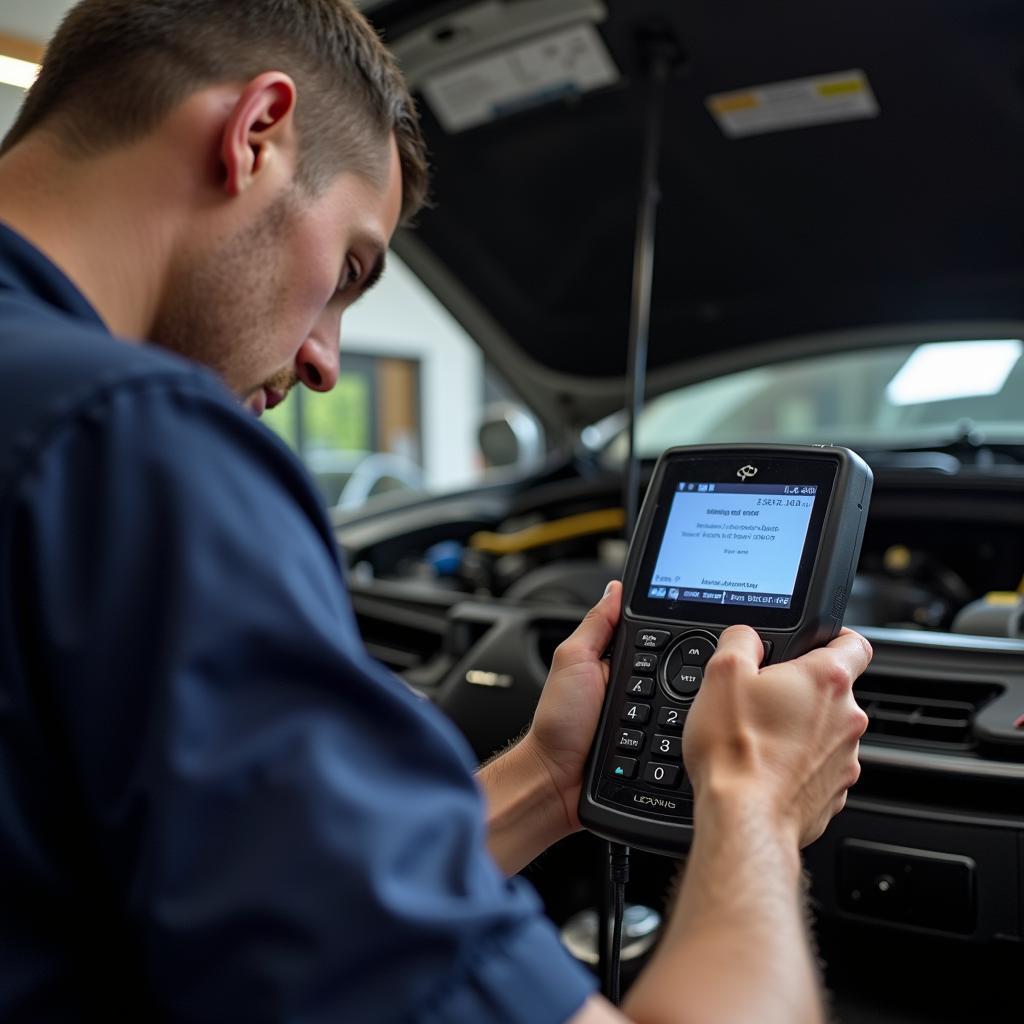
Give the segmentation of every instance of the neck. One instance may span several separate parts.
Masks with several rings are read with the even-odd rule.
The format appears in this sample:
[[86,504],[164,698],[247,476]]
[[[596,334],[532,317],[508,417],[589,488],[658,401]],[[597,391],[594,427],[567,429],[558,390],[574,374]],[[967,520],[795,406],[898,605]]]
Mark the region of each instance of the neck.
[[143,146],[130,147],[86,159],[70,159],[44,133],[37,132],[14,147],[0,162],[0,218],[44,253],[69,277],[93,306],[113,334],[126,339],[146,339],[155,318],[175,244],[171,195],[160,195],[171,187],[157,165],[156,155]]

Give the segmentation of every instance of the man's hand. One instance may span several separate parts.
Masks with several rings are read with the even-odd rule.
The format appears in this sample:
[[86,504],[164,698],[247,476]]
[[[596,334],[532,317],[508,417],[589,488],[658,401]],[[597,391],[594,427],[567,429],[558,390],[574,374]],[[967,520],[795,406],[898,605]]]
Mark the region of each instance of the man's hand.
[[852,684],[871,660],[871,646],[859,635],[846,629],[827,646],[792,661],[758,669],[763,654],[761,641],[753,630],[743,626],[726,629],[707,668],[705,679],[686,722],[683,748],[687,771],[693,784],[698,807],[705,792],[757,803],[767,809],[779,828],[803,846],[817,839],[831,818],[845,805],[846,792],[859,778],[858,742],[869,720],[853,699]]
[[530,729],[520,745],[537,757],[551,778],[554,790],[564,806],[567,832],[579,830],[578,807],[584,768],[598,725],[609,676],[609,664],[601,658],[610,643],[620,615],[622,591],[621,583],[613,581],[608,586],[603,597],[588,613],[578,628],[558,647]]
[[515,873],[555,842],[580,828],[577,810],[584,766],[596,731],[610,670],[601,657],[611,640],[620,613],[621,583],[611,582],[602,598],[571,636],[559,646],[529,731],[519,743],[483,767],[477,776],[488,802],[488,845],[497,862],[509,874]]
[[[846,790],[858,777],[857,750],[867,720],[852,698],[852,683],[870,662],[870,645],[855,633],[845,631],[829,645],[792,661],[761,669],[762,643],[749,627],[732,627],[724,632],[684,728],[683,753],[695,793],[695,831],[681,891],[655,955],[628,993],[624,1006],[628,1019],[646,1024],[674,1024],[691,1021],[714,1024],[756,1020],[761,1024],[820,1024],[825,1019],[818,973],[806,933],[799,847],[813,841],[845,802]],[[597,1024],[621,1019],[594,999],[573,1024]]]

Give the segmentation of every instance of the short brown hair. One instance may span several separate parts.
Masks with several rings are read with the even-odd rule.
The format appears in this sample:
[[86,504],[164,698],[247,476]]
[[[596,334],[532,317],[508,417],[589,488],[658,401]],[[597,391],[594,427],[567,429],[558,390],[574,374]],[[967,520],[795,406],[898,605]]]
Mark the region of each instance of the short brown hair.
[[403,220],[407,220],[425,203],[428,184],[426,153],[415,106],[395,60],[351,0],[82,0],[67,15],[47,49],[40,73],[0,151],[5,152],[42,124],[54,128],[61,145],[76,155],[91,155],[137,140],[156,127],[177,105],[198,89],[217,82],[246,81],[267,70],[280,70],[295,78],[299,94],[295,120],[302,150],[298,179],[309,191],[318,191],[344,168],[372,177],[378,173],[386,140],[392,131],[398,143],[403,179]]

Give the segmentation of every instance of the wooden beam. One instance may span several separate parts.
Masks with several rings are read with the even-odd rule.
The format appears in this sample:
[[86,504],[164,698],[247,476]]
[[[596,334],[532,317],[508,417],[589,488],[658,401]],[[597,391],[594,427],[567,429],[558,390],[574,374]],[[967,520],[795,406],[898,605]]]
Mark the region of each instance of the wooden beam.
[[37,42],[14,36],[0,32],[0,55],[8,56],[38,64],[42,62],[44,47]]

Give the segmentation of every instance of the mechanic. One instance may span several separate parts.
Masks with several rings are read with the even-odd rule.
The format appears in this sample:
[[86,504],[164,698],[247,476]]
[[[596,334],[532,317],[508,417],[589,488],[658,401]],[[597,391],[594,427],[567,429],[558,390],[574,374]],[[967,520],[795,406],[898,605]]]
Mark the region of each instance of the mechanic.
[[[577,826],[575,803],[607,676],[601,657],[618,618],[622,587],[616,582],[557,653],[533,723],[524,739],[479,772],[454,726],[366,655],[357,632],[328,522],[305,471],[251,413],[278,402],[295,383],[324,392],[337,381],[340,316],[380,275],[391,232],[423,203],[428,173],[414,107],[393,60],[348,0],[84,0],[63,23],[0,155],[0,985],[0,1018],[7,1022],[118,1019],[185,1021],[514,1022],[624,1020],[564,950],[528,884],[508,877]],[[698,831],[685,879],[658,953],[632,988],[624,1010],[635,1021],[814,1021],[823,1015],[821,991],[805,928],[799,848],[819,835],[858,775],[857,742],[866,722],[850,693],[871,652],[852,632],[795,662],[759,671],[761,643],[750,628],[726,631],[685,730],[685,758],[696,792]]]

